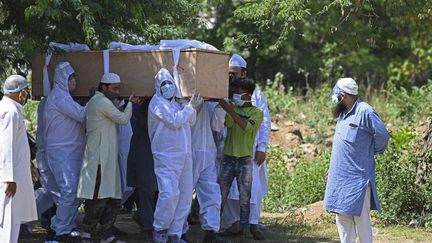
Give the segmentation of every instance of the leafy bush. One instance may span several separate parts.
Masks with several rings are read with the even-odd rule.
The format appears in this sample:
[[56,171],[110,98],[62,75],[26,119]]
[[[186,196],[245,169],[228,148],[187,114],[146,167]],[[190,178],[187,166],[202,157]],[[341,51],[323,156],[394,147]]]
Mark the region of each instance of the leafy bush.
[[377,217],[384,223],[407,223],[421,214],[425,204],[425,192],[419,189],[415,184],[416,172],[420,159],[419,155],[415,151],[415,145],[419,143],[418,135],[410,129],[406,128],[393,133],[389,145],[388,149],[385,154],[377,157],[377,187],[382,207],[382,213]]
[[[376,165],[377,188],[383,211],[378,216],[379,221],[385,224],[407,224],[413,219],[420,219],[422,224],[432,221],[432,216],[429,212],[432,208],[432,178],[428,178],[427,183],[422,189],[415,185],[416,171],[421,159],[418,153],[419,135],[411,129],[404,128],[392,133],[388,149],[385,154],[377,156]],[[328,167],[331,155],[327,152],[323,152],[318,159],[309,161],[303,160],[297,166],[294,172],[290,175],[285,162],[295,155],[276,147],[270,147],[268,156],[269,192],[264,201],[264,211],[285,211],[307,205],[323,199],[325,188],[324,174]]]
[[280,148],[270,146],[268,151],[267,162],[268,176],[269,180],[268,187],[268,193],[263,203],[263,207],[265,211],[275,211],[279,212],[288,210],[290,207],[289,199],[287,197],[289,190],[289,172],[287,167],[285,163],[291,156],[288,152]]
[[276,147],[270,147],[268,157],[269,191],[267,196],[264,201],[264,210],[269,211],[286,211],[290,209],[306,205],[323,199],[325,187],[325,181],[324,174],[328,167],[329,159],[329,154],[327,153],[322,154],[319,159],[308,161],[303,161],[298,164],[294,173],[290,175],[285,161],[289,160],[293,155],[288,152]]
[[36,130],[37,126],[37,109],[39,102],[37,101],[29,100],[25,106],[24,107],[24,114],[27,130],[31,132]]
[[267,86],[263,87],[263,91],[266,97],[268,106],[271,114],[274,115],[291,109],[297,105],[297,97],[294,96],[291,89],[287,90],[282,83],[284,77],[282,73],[277,73],[273,81],[271,80],[267,80]]
[[291,176],[288,184],[288,188],[289,192],[287,196],[288,196],[289,202],[292,207],[298,207],[306,205],[322,200],[324,195],[325,187],[325,173],[328,169],[330,158],[329,153],[324,153],[317,159],[309,161],[305,160],[300,162],[292,176]]

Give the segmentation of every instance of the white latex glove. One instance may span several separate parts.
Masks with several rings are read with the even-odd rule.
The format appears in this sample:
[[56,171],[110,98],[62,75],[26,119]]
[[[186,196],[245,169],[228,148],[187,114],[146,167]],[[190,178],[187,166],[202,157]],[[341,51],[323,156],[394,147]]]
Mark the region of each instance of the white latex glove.
[[191,98],[190,102],[188,103],[195,109],[196,109],[203,103],[203,99],[199,94],[197,95],[194,94]]

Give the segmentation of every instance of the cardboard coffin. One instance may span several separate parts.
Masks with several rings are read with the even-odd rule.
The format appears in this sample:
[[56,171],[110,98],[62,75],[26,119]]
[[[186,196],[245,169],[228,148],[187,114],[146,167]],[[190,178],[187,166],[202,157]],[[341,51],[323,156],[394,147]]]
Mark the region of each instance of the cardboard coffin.
[[[225,52],[203,50],[199,49],[185,49],[181,51],[178,68],[180,89],[183,96],[191,96],[196,93],[208,98],[223,98],[228,96],[228,61],[229,57]],[[167,50],[137,51],[110,51],[109,58],[109,71],[119,74],[122,81],[121,96],[126,97],[133,93],[137,96],[151,96],[155,93],[154,78],[157,72],[163,67],[169,70],[171,74],[174,66],[172,51]],[[76,90],[71,95],[78,97],[88,97],[89,89],[93,87],[97,88],[103,72],[103,51],[78,51],[76,52],[70,52],[60,53],[53,55],[48,66],[49,79],[52,85],[55,67],[61,61],[69,61],[73,67],[79,79]],[[32,65],[32,97],[39,100],[43,95],[43,71],[45,56],[41,53],[35,55]]]

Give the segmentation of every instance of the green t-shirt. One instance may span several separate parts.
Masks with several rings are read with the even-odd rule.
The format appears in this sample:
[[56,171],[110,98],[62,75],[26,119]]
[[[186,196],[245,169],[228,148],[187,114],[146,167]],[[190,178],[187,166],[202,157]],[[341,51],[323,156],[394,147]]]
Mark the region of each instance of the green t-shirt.
[[239,116],[247,120],[247,125],[244,131],[227,112],[225,122],[227,129],[227,136],[224,147],[224,154],[229,156],[238,157],[253,156],[253,148],[255,140],[256,135],[260,127],[263,118],[263,114],[262,110],[254,106],[250,107],[239,107],[235,106],[234,110]]

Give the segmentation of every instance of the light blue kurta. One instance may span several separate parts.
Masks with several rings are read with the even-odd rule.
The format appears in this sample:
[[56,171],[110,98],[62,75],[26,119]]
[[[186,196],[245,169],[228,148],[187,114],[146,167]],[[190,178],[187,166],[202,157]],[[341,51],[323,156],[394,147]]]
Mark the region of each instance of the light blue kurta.
[[371,201],[371,209],[381,211],[381,209],[376,188],[375,163],[374,155],[384,152],[387,147],[389,136],[385,126],[371,106],[359,99],[358,98],[352,110],[347,113],[344,112],[339,116],[334,137],[329,172],[325,194],[324,203],[324,208],[329,211],[354,216],[360,216],[367,187],[370,185],[372,194]]

